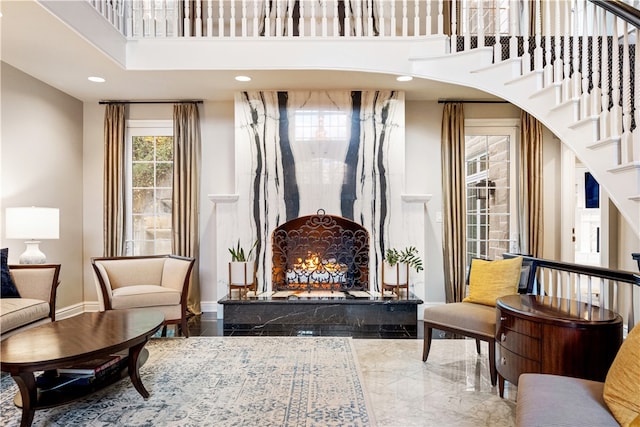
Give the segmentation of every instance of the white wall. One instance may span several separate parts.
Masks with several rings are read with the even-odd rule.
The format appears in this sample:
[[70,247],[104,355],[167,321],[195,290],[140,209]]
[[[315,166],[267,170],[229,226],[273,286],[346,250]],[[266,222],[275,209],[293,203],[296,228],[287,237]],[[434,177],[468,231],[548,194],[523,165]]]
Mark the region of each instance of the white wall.
[[49,262],[62,264],[57,302],[58,309],[81,304],[83,298],[82,281],[82,249],[83,223],[82,201],[83,187],[83,110],[81,102],[37,80],[2,62],[1,101],[2,105],[1,154],[1,185],[2,247],[9,247],[9,263],[16,263],[25,246],[23,241],[4,239],[4,211],[5,207],[30,206],[52,207],[60,209],[60,238],[56,240],[43,240],[40,245]]

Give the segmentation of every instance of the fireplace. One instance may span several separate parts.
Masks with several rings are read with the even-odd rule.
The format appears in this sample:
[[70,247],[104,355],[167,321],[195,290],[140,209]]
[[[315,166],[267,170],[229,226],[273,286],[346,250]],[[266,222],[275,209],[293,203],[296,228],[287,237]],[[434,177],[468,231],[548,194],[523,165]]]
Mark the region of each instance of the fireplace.
[[320,291],[366,291],[369,287],[369,234],[363,226],[343,217],[325,214],[322,209],[315,215],[305,216],[286,222],[275,229],[272,236],[272,286],[275,291]]

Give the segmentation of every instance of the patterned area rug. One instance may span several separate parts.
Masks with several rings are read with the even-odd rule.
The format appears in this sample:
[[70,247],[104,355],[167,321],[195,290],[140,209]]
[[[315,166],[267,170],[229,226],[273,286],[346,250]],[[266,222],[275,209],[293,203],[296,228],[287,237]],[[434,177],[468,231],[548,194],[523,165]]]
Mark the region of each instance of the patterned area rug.
[[[373,412],[369,409],[354,351],[349,338],[322,337],[192,337],[187,339],[179,338],[152,339],[147,345],[150,358],[140,370],[143,383],[152,396],[146,402],[135,390],[127,378],[82,400],[60,407],[35,411],[34,425],[59,426],[295,426],[374,426]],[[2,426],[19,425],[20,411],[12,404],[17,387],[10,376],[3,374],[0,380],[0,409]]]

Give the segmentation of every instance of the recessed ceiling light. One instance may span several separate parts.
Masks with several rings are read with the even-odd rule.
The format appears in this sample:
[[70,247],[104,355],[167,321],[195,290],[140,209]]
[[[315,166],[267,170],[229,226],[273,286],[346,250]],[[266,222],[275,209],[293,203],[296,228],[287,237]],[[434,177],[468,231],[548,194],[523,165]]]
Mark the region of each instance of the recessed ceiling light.
[[251,81],[251,77],[239,75],[235,77],[235,80],[241,82],[247,82]]
[[413,77],[411,76],[406,75],[404,76],[399,76],[395,79],[400,82],[405,82],[413,80]]
[[101,77],[93,76],[89,77],[88,76],[88,80],[92,82],[101,83],[105,82],[105,79]]

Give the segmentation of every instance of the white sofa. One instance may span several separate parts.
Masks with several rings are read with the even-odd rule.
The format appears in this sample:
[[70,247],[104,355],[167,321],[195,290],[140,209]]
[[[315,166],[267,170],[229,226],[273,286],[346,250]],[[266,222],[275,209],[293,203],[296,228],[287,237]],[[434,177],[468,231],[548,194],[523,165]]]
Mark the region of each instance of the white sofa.
[[177,324],[183,335],[188,337],[186,308],[191,273],[195,262],[194,258],[182,257],[171,255],[158,255],[154,256],[96,257],[91,259],[98,295],[101,310],[144,308],[152,308],[164,313],[165,318],[164,325]]
[[55,320],[55,310],[56,294],[59,281],[60,264],[37,264],[33,265],[9,265],[10,273],[20,296],[19,298],[0,298],[0,341],[25,329]]

